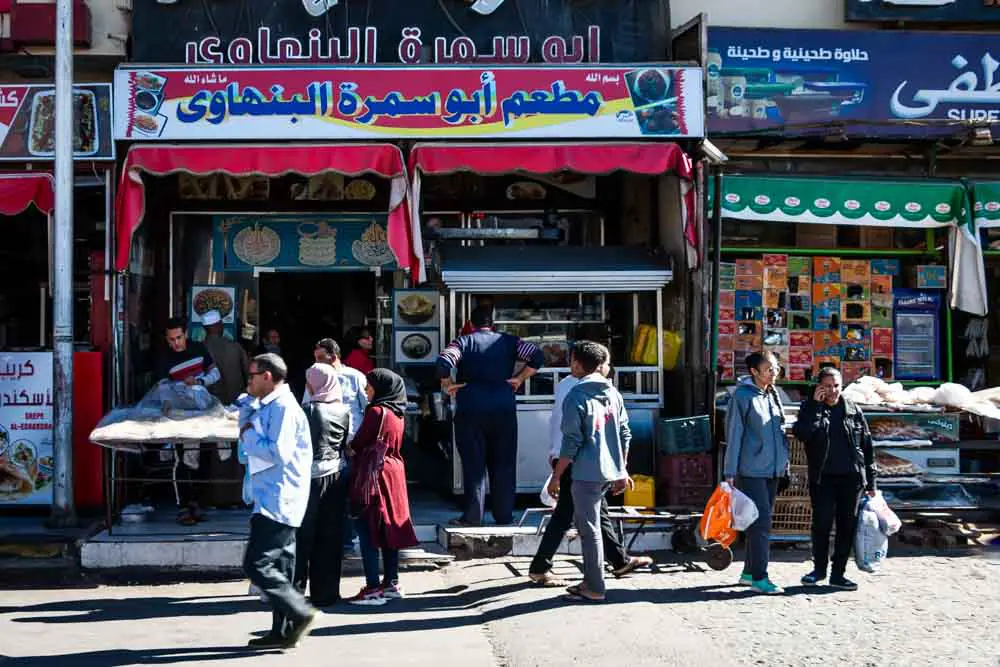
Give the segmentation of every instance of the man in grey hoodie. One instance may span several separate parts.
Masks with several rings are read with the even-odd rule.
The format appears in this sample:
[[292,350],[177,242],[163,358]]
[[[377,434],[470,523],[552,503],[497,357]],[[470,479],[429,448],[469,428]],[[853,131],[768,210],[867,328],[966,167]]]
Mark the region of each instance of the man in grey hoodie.
[[754,352],[745,359],[751,377],[737,387],[730,400],[726,417],[726,451],[724,463],[724,477],[751,498],[759,510],[759,517],[746,531],[746,561],[739,583],[765,594],[782,594],[783,590],[771,582],[768,576],[769,538],[773,509],[779,481],[786,473],[789,462],[789,446],[783,430],[783,411],[774,383],[780,371],[777,358],[770,352],[763,354]]
[[548,490],[554,498],[560,493],[560,481],[568,466],[573,465],[573,480],[571,490],[574,506],[574,521],[580,537],[584,563],[584,581],[581,585],[568,587],[567,601],[599,602],[605,600],[604,557],[599,518],[602,500],[609,487],[613,493],[621,493],[633,483],[626,470],[631,434],[622,396],[599,370],[605,364],[610,363],[610,353],[605,346],[589,341],[579,341],[574,346],[570,372],[581,381],[569,391],[563,404],[562,430],[563,442]]

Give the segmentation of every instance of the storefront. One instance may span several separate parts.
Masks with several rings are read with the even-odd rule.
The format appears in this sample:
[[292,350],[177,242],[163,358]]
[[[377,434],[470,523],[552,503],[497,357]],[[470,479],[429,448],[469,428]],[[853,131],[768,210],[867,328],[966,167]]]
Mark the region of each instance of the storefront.
[[[716,367],[720,384],[731,383],[746,372],[742,360],[751,350],[767,349],[777,353],[784,370],[782,388],[795,403],[805,395],[823,365],[840,368],[846,384],[866,375],[910,389],[957,381],[955,318],[984,314],[985,281],[981,251],[971,231],[971,202],[969,186],[938,157],[978,142],[976,128],[995,119],[1000,106],[988,97],[959,95],[953,83],[962,62],[987,62],[990,39],[983,35],[871,31],[750,30],[716,27],[709,30],[708,123],[710,136],[730,157],[719,196],[709,205],[719,207],[720,287],[717,306]],[[885,471],[901,459],[910,476],[927,480],[936,473],[960,473],[958,414],[935,415],[949,427],[936,432],[923,416],[911,419],[905,406],[890,409],[887,401],[867,408]],[[787,497],[775,515],[778,523],[797,515],[793,531],[808,528],[796,507],[809,502],[803,497]],[[947,464],[925,464],[931,449],[945,449]],[[891,448],[911,435],[913,447]],[[928,59],[927,53],[952,54]]]
[[[54,87],[50,84],[13,83],[0,85],[0,158],[4,170],[0,177],[0,209],[4,238],[0,271],[0,375],[0,505],[4,511],[27,511],[51,504],[54,469],[52,423],[52,240],[53,179],[49,172],[54,155]],[[84,510],[100,507],[103,501],[102,453],[89,445],[86,436],[104,411],[104,353],[109,349],[111,283],[104,270],[109,243],[114,143],[111,134],[111,85],[96,83],[74,87],[75,118],[74,137],[74,244],[73,301],[75,345],[74,428],[74,478],[76,505]]]

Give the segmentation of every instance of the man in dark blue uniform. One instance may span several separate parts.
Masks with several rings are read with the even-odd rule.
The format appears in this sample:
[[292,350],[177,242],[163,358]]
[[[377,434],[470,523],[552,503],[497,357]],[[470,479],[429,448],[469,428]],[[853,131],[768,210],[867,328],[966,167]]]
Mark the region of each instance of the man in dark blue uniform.
[[[516,490],[517,422],[515,393],[526,379],[534,375],[544,362],[544,354],[535,346],[512,335],[493,331],[493,315],[491,307],[478,307],[472,311],[471,322],[476,331],[459,337],[448,345],[440,355],[437,364],[442,388],[456,398],[455,437],[462,464],[466,508],[463,515],[452,521],[452,525],[482,525],[484,516],[485,482],[488,471],[492,500],[492,513],[497,524],[512,524]],[[515,376],[514,368],[518,360],[527,364]],[[453,379],[452,374],[457,368],[457,377]]]

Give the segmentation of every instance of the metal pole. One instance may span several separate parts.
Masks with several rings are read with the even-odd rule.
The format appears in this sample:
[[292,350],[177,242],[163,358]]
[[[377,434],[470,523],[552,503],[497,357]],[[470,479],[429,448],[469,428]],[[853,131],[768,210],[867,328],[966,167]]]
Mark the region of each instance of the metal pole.
[[55,108],[55,206],[53,319],[54,360],[53,367],[53,418],[54,480],[51,525],[67,526],[76,524],[73,485],[72,432],[73,320],[73,112],[72,85],[73,81],[72,0],[56,0]]

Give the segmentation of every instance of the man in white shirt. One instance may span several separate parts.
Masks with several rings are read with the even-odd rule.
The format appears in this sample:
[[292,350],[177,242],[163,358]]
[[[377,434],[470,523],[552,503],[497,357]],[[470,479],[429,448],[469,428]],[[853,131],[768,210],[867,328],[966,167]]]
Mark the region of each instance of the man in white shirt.
[[[574,508],[572,494],[565,492],[558,495],[557,502],[535,556],[529,568],[529,577],[532,582],[546,586],[563,586],[568,584],[551,573],[554,555],[573,522]],[[652,565],[652,558],[644,556],[629,557],[608,515],[607,500],[602,500],[600,518],[605,558],[611,564],[615,577],[623,577],[640,567]],[[570,375],[557,384],[552,415],[550,419],[550,439],[549,462],[551,467],[559,457],[563,439],[561,428],[564,401],[572,389],[581,382],[581,378]],[[560,481],[560,488],[569,490],[572,486],[572,465],[566,469]],[[604,363],[598,371],[607,378],[610,373],[610,366]]]
[[[351,409],[351,426],[348,435],[348,443],[352,440],[361,424],[367,404],[367,397],[365,391],[367,384],[367,377],[359,371],[343,364],[340,357],[341,351],[337,342],[330,338],[324,338],[317,343],[314,349],[314,358],[317,363],[328,364],[334,367],[337,373],[343,396],[343,401]],[[311,395],[307,385],[303,396],[302,405],[307,406],[311,400]]]

